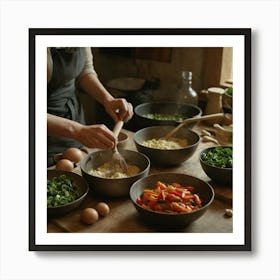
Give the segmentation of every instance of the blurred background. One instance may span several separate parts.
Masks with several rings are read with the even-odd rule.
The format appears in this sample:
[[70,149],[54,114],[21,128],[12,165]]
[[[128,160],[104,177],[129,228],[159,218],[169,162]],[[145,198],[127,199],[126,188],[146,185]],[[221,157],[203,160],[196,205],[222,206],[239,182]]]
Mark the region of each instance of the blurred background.
[[[184,48],[178,47],[166,48],[111,48],[91,48],[93,56],[93,60],[94,66],[100,80],[111,93],[114,97],[121,97],[125,98],[135,106],[142,103],[154,101],[176,101],[178,98],[178,91],[182,84],[181,74],[183,70],[192,72],[192,87],[196,92],[198,96],[198,106],[204,111],[207,102],[204,92],[208,87],[221,87],[226,88],[232,85],[232,58],[233,52],[231,47],[188,47]],[[111,120],[104,111],[103,107],[91,100],[88,96],[84,94],[81,99],[85,109],[86,119],[87,123],[104,123],[111,128],[113,124]],[[134,118],[124,127],[133,131],[138,129]],[[129,77],[129,83],[126,82]]]

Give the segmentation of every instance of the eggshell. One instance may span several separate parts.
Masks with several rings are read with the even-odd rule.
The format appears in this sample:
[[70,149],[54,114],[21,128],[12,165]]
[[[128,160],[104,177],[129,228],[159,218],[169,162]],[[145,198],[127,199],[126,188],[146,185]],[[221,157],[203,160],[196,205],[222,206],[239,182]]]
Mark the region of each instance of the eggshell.
[[103,217],[108,215],[110,212],[110,207],[104,202],[100,202],[95,206],[97,207],[95,207],[101,217],[102,215]]
[[86,208],[82,211],[81,216],[81,221],[86,224],[89,225],[93,224],[98,221],[99,217],[99,215],[97,211],[93,208]]

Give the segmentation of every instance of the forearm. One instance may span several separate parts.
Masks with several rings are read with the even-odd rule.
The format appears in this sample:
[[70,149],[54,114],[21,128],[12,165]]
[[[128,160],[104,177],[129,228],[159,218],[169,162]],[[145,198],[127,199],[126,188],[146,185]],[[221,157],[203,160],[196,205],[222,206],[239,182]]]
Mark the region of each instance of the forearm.
[[114,99],[113,97],[106,89],[99,80],[97,76],[93,74],[87,74],[80,79],[79,83],[79,87],[83,89],[87,94],[100,103],[105,106],[107,102],[108,102]]
[[103,105],[106,111],[112,118],[116,122],[119,120],[126,122],[132,117],[133,113],[133,108],[131,104],[127,102],[124,98],[114,98],[106,89],[101,83],[96,75],[93,74],[83,75],[79,81],[79,86],[85,91],[93,98]]
[[47,114],[47,132],[48,136],[66,137],[69,138],[77,140],[78,131],[81,129],[82,125],[74,121],[60,117],[51,114]]
[[112,131],[111,131],[104,125],[83,125],[71,120],[65,119],[51,114],[47,114],[47,124],[48,136],[53,136],[70,138],[75,140],[79,142],[85,146],[91,148],[97,148],[104,149],[113,148],[116,144],[116,139]]

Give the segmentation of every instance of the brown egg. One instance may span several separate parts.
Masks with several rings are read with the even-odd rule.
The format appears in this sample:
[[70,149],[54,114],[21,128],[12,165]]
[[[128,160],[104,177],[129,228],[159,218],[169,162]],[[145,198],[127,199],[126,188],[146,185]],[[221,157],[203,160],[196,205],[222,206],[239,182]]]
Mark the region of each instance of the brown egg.
[[104,202],[100,202],[96,205],[96,209],[101,217],[102,215],[103,217],[108,215],[110,211],[110,209],[108,205],[109,204],[107,204]]
[[86,224],[89,225],[90,225],[98,221],[99,217],[98,212],[93,208],[86,208],[82,211],[81,216],[81,221]]
[[58,170],[71,171],[74,169],[74,165],[73,162],[69,161],[71,160],[66,159],[63,159],[59,160],[56,164],[56,169]]
[[73,162],[74,163],[78,163],[83,157],[84,156],[82,151],[80,149],[76,148],[72,147],[74,148],[69,148],[64,151],[62,157],[65,159],[67,159]]

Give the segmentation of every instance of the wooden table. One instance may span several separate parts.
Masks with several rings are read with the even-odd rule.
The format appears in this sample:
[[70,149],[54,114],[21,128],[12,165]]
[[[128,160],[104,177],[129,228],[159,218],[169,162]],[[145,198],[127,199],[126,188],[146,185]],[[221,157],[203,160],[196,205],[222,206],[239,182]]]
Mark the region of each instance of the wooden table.
[[[130,197],[110,199],[112,198],[99,197],[89,191],[87,198],[79,208],[61,217],[49,220],[47,227],[48,233],[70,232],[89,233],[109,233],[158,232],[155,228],[144,223],[141,219],[129,198]],[[176,172],[182,172],[199,178],[210,183],[214,189],[215,193],[215,198],[210,207],[202,217],[185,228],[180,230],[181,232],[202,233],[232,233],[232,219],[224,215],[226,208],[232,208],[232,188],[228,186],[223,186],[211,181],[201,168],[198,157],[201,150],[214,144],[209,142],[207,143],[201,142],[198,147],[194,155],[180,166],[164,168],[155,166],[151,163],[150,174],[167,171]],[[85,225],[80,220],[80,214],[82,210],[87,207],[94,207],[99,201],[104,201],[110,206],[111,210],[109,215],[103,218],[93,225]],[[133,140],[134,133],[126,130],[122,130],[129,135],[129,140],[125,149],[136,150]],[[193,130],[200,133],[204,125],[194,126]],[[79,166],[74,169],[74,172],[81,174]],[[95,150],[87,149],[91,152]],[[171,227],[169,231],[174,231]]]

